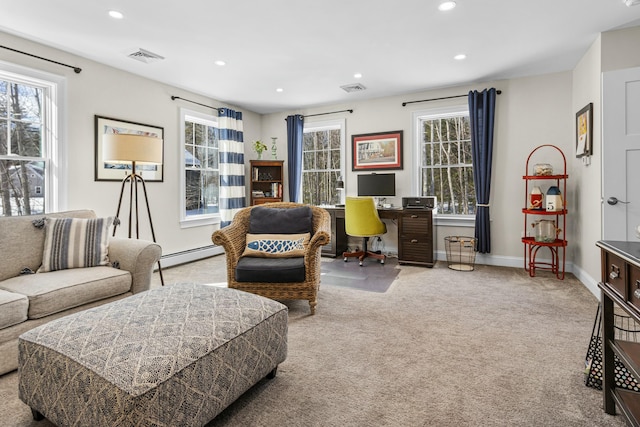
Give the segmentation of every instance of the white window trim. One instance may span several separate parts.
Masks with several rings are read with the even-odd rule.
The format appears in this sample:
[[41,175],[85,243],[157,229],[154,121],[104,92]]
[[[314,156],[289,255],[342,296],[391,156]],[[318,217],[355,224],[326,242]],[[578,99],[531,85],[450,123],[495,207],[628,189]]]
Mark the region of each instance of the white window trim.
[[[347,187],[347,178],[345,170],[346,160],[346,119],[342,118],[340,119],[326,120],[322,121],[310,122],[305,121],[303,127],[303,134],[307,132],[313,132],[327,130],[339,129],[340,131],[341,146],[340,167],[340,174],[343,179],[345,190]],[[300,194],[298,194],[298,199],[302,201],[302,186],[300,186]]]
[[68,192],[66,183],[68,183],[67,166],[67,135],[65,123],[66,115],[66,77],[6,62],[0,60],[0,77],[21,82],[30,85],[39,86],[45,88],[46,95],[50,98],[51,109],[45,107],[45,115],[44,119],[48,126],[45,127],[43,136],[45,156],[49,161],[46,168],[45,201],[45,212],[54,212],[68,209]]
[[221,221],[220,213],[212,214],[195,215],[190,217],[186,217],[186,204],[185,200],[186,190],[185,161],[184,151],[185,143],[185,123],[186,119],[198,123],[210,126],[218,127],[218,122],[215,116],[198,112],[180,107],[180,139],[179,150],[180,172],[180,201],[179,206],[180,228],[188,228],[215,225],[219,225]]
[[[413,154],[414,161],[412,162],[413,174],[412,190],[413,194],[419,194],[420,184],[420,171],[421,153],[420,149],[422,141],[419,120],[423,117],[427,116],[431,118],[436,118],[442,116],[449,116],[459,114],[469,114],[468,106],[463,104],[415,111],[412,114],[412,128]],[[437,214],[437,211],[433,217],[434,225],[441,226],[475,227],[475,215],[465,215]]]

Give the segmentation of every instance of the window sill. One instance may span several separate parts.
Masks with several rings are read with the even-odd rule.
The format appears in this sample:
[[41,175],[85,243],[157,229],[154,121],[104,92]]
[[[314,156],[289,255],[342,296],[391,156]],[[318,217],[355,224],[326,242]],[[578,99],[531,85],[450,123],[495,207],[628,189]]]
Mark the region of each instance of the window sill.
[[471,215],[437,215],[437,213],[434,217],[434,225],[438,226],[465,227],[475,227],[475,216]]
[[191,218],[181,219],[180,226],[182,229],[186,228],[190,228],[204,226],[208,226],[221,223],[219,214],[214,216],[199,216]]

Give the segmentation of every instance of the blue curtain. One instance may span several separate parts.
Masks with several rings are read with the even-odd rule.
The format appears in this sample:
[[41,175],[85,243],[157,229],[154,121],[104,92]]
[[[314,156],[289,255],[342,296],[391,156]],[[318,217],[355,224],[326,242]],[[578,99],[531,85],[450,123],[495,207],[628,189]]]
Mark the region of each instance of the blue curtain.
[[302,147],[304,124],[304,117],[301,115],[293,115],[286,118],[287,126],[288,169],[289,189],[289,200],[292,202],[298,202],[300,197],[302,181]]
[[242,112],[238,112],[227,108],[219,108],[219,115],[218,134],[219,147],[220,192],[219,196],[221,220],[220,227],[224,227],[230,224],[237,211],[246,206],[245,197],[245,178]]
[[491,253],[490,216],[489,206],[493,143],[496,90],[492,88],[481,92],[470,91],[468,95],[474,180],[476,199],[475,236],[477,244],[477,251],[481,253]]

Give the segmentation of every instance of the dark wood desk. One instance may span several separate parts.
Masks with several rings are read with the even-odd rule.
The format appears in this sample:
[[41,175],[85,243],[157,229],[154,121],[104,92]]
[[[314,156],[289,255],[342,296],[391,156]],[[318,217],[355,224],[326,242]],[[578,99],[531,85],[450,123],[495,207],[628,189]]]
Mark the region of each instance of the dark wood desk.
[[[400,264],[412,264],[433,267],[434,263],[432,209],[395,209],[378,209],[380,219],[392,219],[397,223],[398,231],[398,260]],[[322,256],[341,257],[348,247],[348,237],[345,230],[345,207],[322,207],[328,211],[331,217],[331,243],[322,247]]]

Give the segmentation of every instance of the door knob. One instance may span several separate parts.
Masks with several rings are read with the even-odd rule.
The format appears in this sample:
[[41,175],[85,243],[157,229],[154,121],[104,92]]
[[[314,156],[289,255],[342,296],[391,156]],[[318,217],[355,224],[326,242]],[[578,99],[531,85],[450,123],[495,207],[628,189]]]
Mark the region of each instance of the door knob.
[[607,203],[610,205],[615,205],[618,203],[628,204],[630,202],[626,202],[618,199],[614,196],[607,198]]

